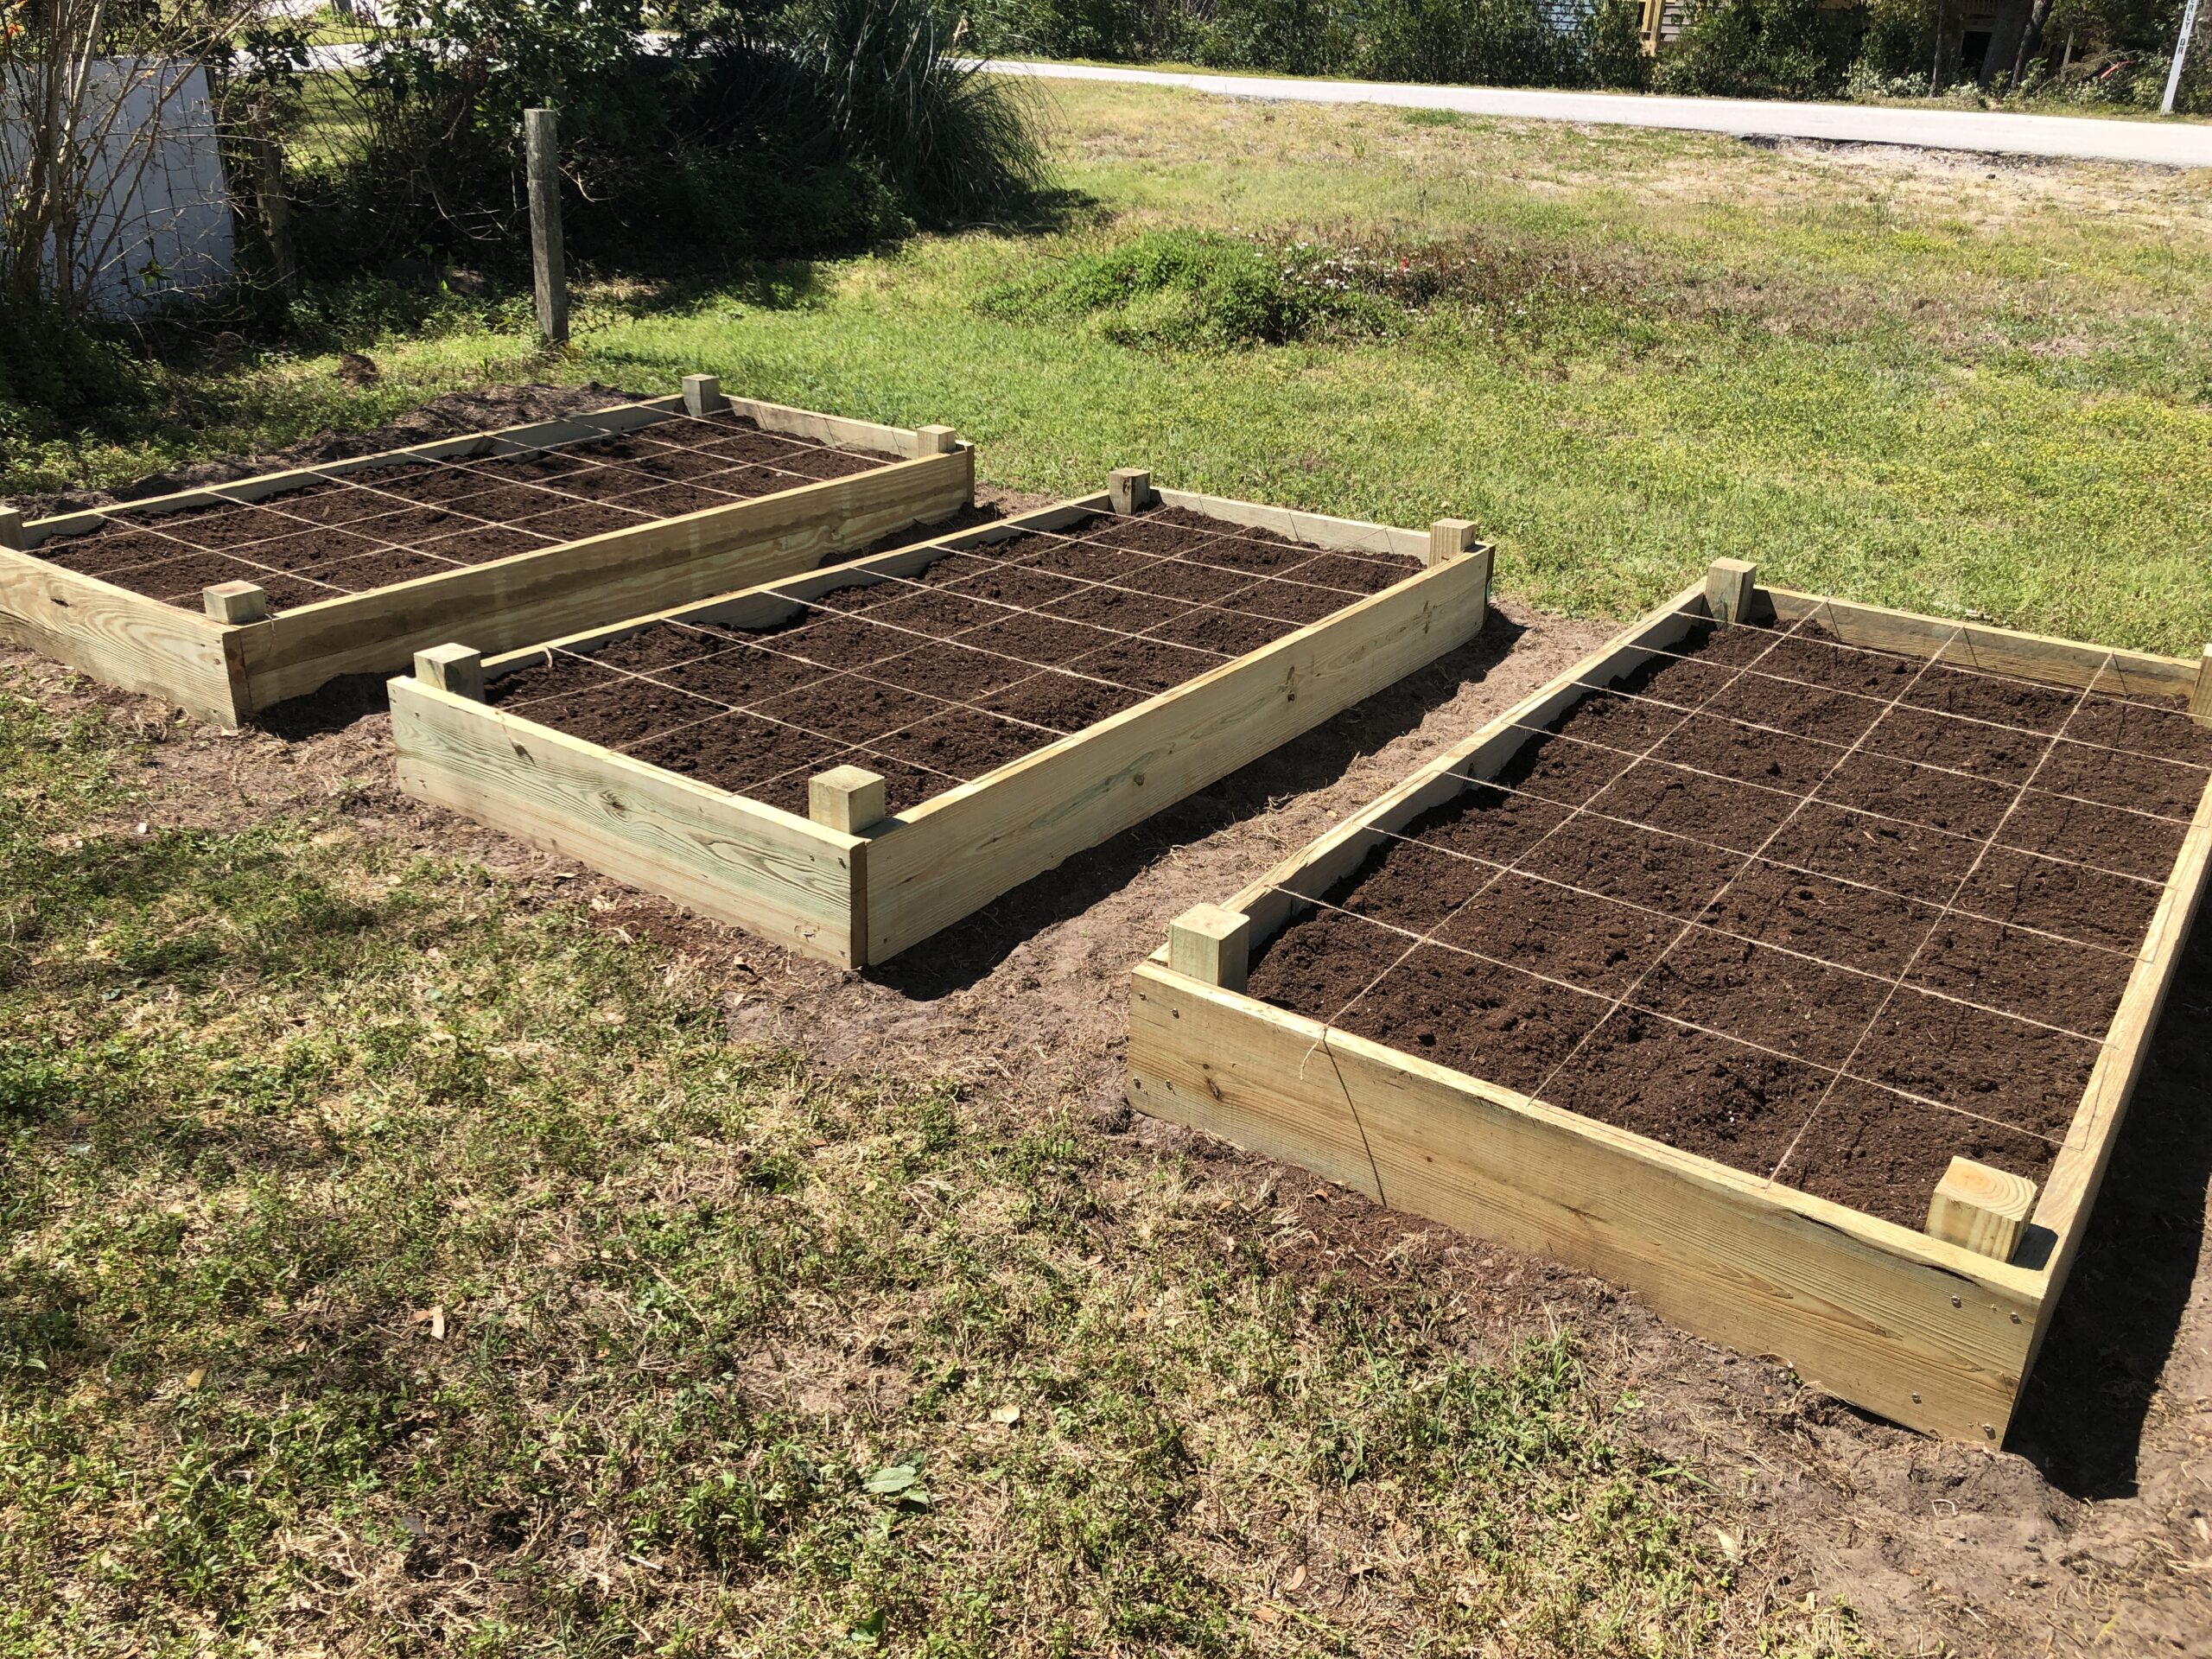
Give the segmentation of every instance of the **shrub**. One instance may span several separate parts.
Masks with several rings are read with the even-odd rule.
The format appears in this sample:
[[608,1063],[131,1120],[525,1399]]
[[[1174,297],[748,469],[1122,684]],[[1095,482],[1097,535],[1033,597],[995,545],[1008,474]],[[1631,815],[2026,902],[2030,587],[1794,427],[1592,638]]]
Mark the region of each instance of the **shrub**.
[[1358,44],[1351,14],[1330,0],[1217,0],[1211,22],[1199,29],[1192,54],[1201,63],[1224,67],[1257,67],[1293,74],[1328,74],[1357,66]]
[[972,60],[957,55],[958,40],[944,38],[930,0],[812,0],[785,31],[802,73],[823,88],[831,125],[851,153],[877,168],[908,212],[932,225],[971,222],[1002,213],[1033,194],[1046,176],[1046,161],[1023,83],[982,73]]
[[994,315],[1039,321],[1078,319],[1117,344],[1173,349],[1225,348],[1288,343],[1325,333],[1376,334],[1387,331],[1395,321],[1388,306],[1357,286],[1353,271],[1313,244],[1289,241],[1269,243],[1207,232],[1169,230],[1150,232],[1118,247],[1075,257],[1036,276],[1000,287],[983,296],[982,308]]
[[992,52],[1136,61],[1179,55],[1185,42],[1205,33],[1204,20],[1194,19],[1177,0],[983,0],[970,11],[974,34],[982,49]]
[[1541,0],[1381,0],[1369,16],[1360,71],[1370,78],[1401,81],[1506,85],[1579,85],[1586,82],[1585,35],[1581,29],[1560,29]]
[[563,169],[576,188],[564,206],[564,232],[577,255],[634,262],[640,251],[710,251],[733,259],[845,251],[922,224],[950,226],[1005,214],[1042,184],[1046,171],[1027,87],[976,72],[926,0],[804,0],[765,7],[755,0],[695,0],[654,16],[674,26],[671,39],[646,47],[640,0],[402,0],[391,29],[370,45],[348,122],[323,118],[318,130],[360,135],[310,167],[297,186],[303,261],[315,273],[336,278],[397,255],[429,253],[518,265],[527,246],[519,118],[525,106],[548,103],[559,111]]
[[1654,87],[1664,92],[1745,97],[1795,97],[1832,95],[1842,90],[1854,52],[1859,21],[1856,13],[1830,12],[1817,0],[1695,0],[1688,23],[1660,59],[1653,76]]
[[1932,10],[1918,0],[1875,0],[1867,8],[1857,54],[1849,74],[1853,92],[1885,96],[1927,92],[1935,47],[1935,18]]
[[1591,80],[1599,86],[1627,90],[1643,90],[1650,85],[1654,61],[1643,49],[1641,32],[1643,9],[1638,0],[1599,0],[1588,22],[1588,58]]

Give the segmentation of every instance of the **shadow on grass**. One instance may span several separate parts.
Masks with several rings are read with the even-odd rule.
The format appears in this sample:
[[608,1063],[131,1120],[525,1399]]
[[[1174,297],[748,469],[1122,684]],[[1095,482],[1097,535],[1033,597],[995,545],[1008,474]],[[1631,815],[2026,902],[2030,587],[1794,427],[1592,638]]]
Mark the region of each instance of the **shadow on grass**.
[[1415,728],[1424,717],[1506,658],[1526,629],[1493,609],[1480,636],[1307,733],[1096,847],[1025,883],[895,959],[865,970],[876,982],[916,1001],[931,1001],[974,985],[1029,937],[1098,904],[1168,853],[1265,811],[1272,801],[1328,787],[1340,779],[1351,763]]
[[2205,1107],[2212,1084],[2212,931],[2199,922],[2178,969],[2073,1270],[2016,1414],[2008,1442],[2056,1487],[2080,1499],[2112,1499],[2136,1494],[2145,1422],[2203,1261],[2208,1179],[2212,1178],[2212,1115]]
[[[636,316],[681,313],[712,302],[736,303],[770,312],[798,311],[826,302],[831,294],[826,274],[842,261],[871,253],[893,254],[909,238],[902,238],[801,257],[730,259],[714,264],[693,255],[661,264],[594,267],[594,276],[631,285],[620,305]],[[1102,200],[1079,189],[1058,188],[1034,193],[1018,210],[1002,219],[955,227],[946,233],[986,232],[1002,237],[1039,238],[1103,223],[1111,214]]]

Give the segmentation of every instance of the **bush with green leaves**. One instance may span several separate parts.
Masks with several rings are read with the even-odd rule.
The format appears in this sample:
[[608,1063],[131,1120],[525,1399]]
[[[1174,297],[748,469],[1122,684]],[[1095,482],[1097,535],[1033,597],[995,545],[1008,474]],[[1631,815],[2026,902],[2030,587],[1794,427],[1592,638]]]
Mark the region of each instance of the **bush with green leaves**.
[[[648,14],[639,0],[400,0],[343,89],[353,99],[352,119],[322,124],[358,137],[309,164],[296,190],[309,270],[334,276],[397,256],[464,254],[475,263],[518,262],[527,245],[520,118],[526,106],[550,105],[557,111],[569,244],[582,257],[633,264],[659,251],[711,251],[733,259],[848,251],[914,227],[975,222],[1016,211],[1046,172],[1025,88],[980,73],[928,0],[697,0]],[[308,63],[302,44],[292,55],[296,88]],[[671,31],[648,40],[649,22]]]
[[1217,0],[1211,20],[1197,29],[1192,55],[1207,65],[1227,67],[1262,67],[1284,73],[1326,75],[1360,68],[1357,15],[1337,0]]
[[1382,0],[1367,16],[1360,72],[1370,78],[1400,81],[1467,84],[1573,86],[1588,82],[1587,37],[1582,26],[1561,28],[1543,0]]
[[1030,321],[1076,321],[1117,344],[1166,349],[1221,349],[1289,343],[1326,334],[1387,334],[1398,320],[1392,308],[1371,290],[1352,263],[1301,239],[1272,242],[1209,232],[1167,230],[1150,232],[1116,246],[1074,257],[1030,277],[992,289],[980,302],[987,314]]
[[1652,82],[1660,92],[1681,94],[1751,97],[1833,96],[1843,90],[1857,49],[1859,14],[1828,9],[1819,0],[1695,0],[1681,35],[1660,55]]

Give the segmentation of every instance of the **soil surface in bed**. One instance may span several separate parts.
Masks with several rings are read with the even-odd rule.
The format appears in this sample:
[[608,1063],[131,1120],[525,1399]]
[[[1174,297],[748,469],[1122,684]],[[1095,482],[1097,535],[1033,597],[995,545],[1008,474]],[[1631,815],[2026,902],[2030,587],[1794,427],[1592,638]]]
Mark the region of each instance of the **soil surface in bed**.
[[394,461],[251,502],[210,486],[222,504],[172,512],[123,514],[82,535],[52,538],[32,550],[48,562],[188,609],[200,610],[206,587],[241,580],[263,587],[274,613],[890,465],[893,458],[763,430],[749,418],[728,413],[700,418],[680,415],[647,426],[510,454],[467,460]]
[[1588,696],[1529,741],[1501,773],[1414,822],[1262,950],[1251,991],[1280,1006],[1675,1147],[1916,1228],[1954,1154],[2044,1180],[2069,1129],[2212,764],[2212,736],[2177,705],[2105,687],[2083,693],[1842,645],[1819,624],[1710,628]]
[[885,777],[890,811],[899,812],[1173,688],[1418,573],[1413,558],[1326,550],[1174,508],[1095,518],[1056,533],[1033,532],[944,556],[915,575],[838,589],[805,604],[774,629],[659,624],[585,655],[563,652],[491,683],[490,700],[512,712],[693,778],[804,816],[810,777],[836,766],[855,765]]

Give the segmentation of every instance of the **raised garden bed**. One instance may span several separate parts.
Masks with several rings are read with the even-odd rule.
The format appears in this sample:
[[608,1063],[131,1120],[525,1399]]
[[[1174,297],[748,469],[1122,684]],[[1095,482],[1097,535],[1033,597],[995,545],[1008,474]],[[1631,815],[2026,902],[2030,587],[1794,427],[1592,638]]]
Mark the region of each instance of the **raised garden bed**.
[[617,407],[585,416],[475,435],[41,521],[0,513],[0,634],[114,684],[168,697],[196,715],[229,727],[342,675],[400,669],[417,648],[463,633],[490,649],[505,648],[815,567],[908,526],[940,519],[972,503],[973,454],[947,428],[895,429],[722,397],[711,377],[690,377],[683,396]]
[[427,654],[391,691],[402,782],[408,789],[817,956],[849,965],[883,962],[1029,879],[1287,741],[1475,635],[1485,618],[1490,554],[1458,520],[1419,533],[1150,488],[1147,474],[1121,472],[1109,491],[978,530],[487,659],[465,644]]
[[1959,1439],[2000,1439],[2064,1278],[2206,875],[2212,798],[2211,678],[2197,665],[1752,587],[1749,567],[1727,566],[1224,906],[1193,910],[1135,979],[1130,1098],[1142,1109],[1305,1166],[1388,1203],[1612,1277],[1690,1329],[1790,1363],[1808,1382],[1906,1424]]

